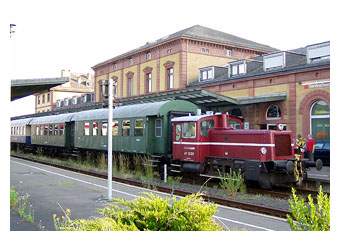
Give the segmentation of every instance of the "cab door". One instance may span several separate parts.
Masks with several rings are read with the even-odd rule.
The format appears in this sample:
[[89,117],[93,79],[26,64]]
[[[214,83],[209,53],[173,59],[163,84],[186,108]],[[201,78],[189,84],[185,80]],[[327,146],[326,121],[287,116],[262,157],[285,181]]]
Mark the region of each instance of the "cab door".
[[193,121],[188,121],[190,122],[174,122],[173,127],[174,131],[173,142],[173,147],[174,159],[191,162],[196,162],[198,157],[198,152],[199,144],[201,144],[197,141],[198,136],[197,129],[197,123]]

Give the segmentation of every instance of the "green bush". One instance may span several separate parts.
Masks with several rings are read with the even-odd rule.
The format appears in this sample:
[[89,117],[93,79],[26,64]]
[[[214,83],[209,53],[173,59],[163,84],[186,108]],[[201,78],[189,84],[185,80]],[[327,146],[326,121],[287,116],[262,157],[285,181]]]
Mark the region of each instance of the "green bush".
[[54,215],[54,222],[57,230],[75,230],[79,231],[100,230],[119,230],[162,231],[169,230],[176,231],[223,230],[214,220],[213,217],[217,209],[216,205],[209,203],[205,203],[199,194],[193,194],[178,200],[175,198],[168,198],[164,199],[156,195],[148,193],[143,196],[131,201],[127,201],[122,199],[116,199],[109,205],[103,209],[99,209],[99,213],[104,216],[100,218],[86,220],[82,219],[72,221],[69,217],[69,213],[66,212],[66,217],[58,218]]
[[287,215],[287,220],[292,230],[297,231],[330,231],[330,200],[327,194],[323,194],[322,187],[321,185],[320,188],[315,205],[313,198],[308,194],[308,204],[303,197],[297,196],[294,188],[292,188],[292,198],[288,201],[292,215]]
[[220,172],[221,183],[220,181],[220,187],[228,192],[229,195],[233,198],[235,198],[237,193],[237,192],[241,191],[240,192],[244,191],[245,187],[245,184],[243,176],[240,171],[233,171],[230,169],[229,173],[224,173],[223,176]]
[[10,191],[10,208],[13,209],[17,207],[18,201],[18,194],[14,188],[11,188]]

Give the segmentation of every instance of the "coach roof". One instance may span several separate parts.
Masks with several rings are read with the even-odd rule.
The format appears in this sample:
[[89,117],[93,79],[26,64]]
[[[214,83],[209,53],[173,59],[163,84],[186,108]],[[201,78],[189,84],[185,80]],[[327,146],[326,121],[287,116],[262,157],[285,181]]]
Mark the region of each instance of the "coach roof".
[[65,114],[54,115],[39,117],[33,118],[30,124],[50,124],[59,123],[63,123],[71,121],[72,116],[73,118],[74,113],[69,113]]
[[[168,113],[169,110],[177,106],[186,105],[194,106],[195,105],[187,101],[179,100],[167,100],[169,101],[152,102],[139,104],[135,104],[123,106],[116,107],[113,111],[113,118],[132,118],[136,117],[157,116],[162,116]],[[74,114],[72,121],[93,120],[108,119],[108,109],[95,109],[97,110],[92,110],[79,112]]]
[[30,123],[33,118],[24,118],[26,119],[22,119],[12,120],[11,122],[11,126],[26,125],[30,124]]

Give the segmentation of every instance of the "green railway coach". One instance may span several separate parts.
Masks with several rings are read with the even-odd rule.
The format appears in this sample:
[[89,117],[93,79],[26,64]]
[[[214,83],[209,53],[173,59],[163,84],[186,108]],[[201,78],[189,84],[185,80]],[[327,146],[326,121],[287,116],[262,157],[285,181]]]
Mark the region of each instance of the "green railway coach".
[[[113,111],[113,120],[112,137],[113,151],[117,152],[147,154],[156,155],[166,155],[171,153],[171,129],[170,118],[181,116],[191,113],[196,113],[197,109],[196,105],[190,102],[182,100],[169,100],[166,101],[129,105],[117,107]],[[71,130],[74,129],[74,136],[70,141],[70,146],[78,149],[91,150],[98,150],[103,151],[107,150],[107,142],[108,126],[107,121],[108,113],[108,109],[97,109],[75,113],[71,120]]]
[[68,128],[68,124],[71,120],[74,114],[75,113],[70,113],[66,114],[63,114],[47,116],[33,118],[30,123],[31,127],[31,143],[34,145],[47,146],[56,147],[60,147],[64,148],[69,138],[69,133],[67,129]]

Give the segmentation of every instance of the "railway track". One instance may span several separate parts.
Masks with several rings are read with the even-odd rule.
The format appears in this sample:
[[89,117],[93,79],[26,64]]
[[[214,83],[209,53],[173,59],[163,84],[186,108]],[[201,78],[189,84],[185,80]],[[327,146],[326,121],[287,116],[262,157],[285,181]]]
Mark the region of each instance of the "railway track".
[[[240,209],[254,212],[268,215],[282,218],[286,218],[290,212],[286,210],[263,206],[234,200],[214,197],[207,194],[203,194],[202,196],[204,200],[216,203],[221,205]],[[28,157],[24,155],[12,154],[11,156],[42,164],[52,166],[63,169],[80,173],[89,175],[94,176],[105,179],[108,177],[106,173],[87,170],[74,168],[69,166],[51,163],[47,161],[37,160],[31,157]],[[152,184],[153,188],[161,192],[172,194],[180,196],[185,196],[193,193],[190,192]],[[249,189],[250,193],[257,194],[264,194],[282,198],[288,198],[290,193],[285,194],[281,192],[270,191],[259,189]],[[113,177],[112,180],[118,182],[140,187],[145,187],[145,182],[117,177]]]

